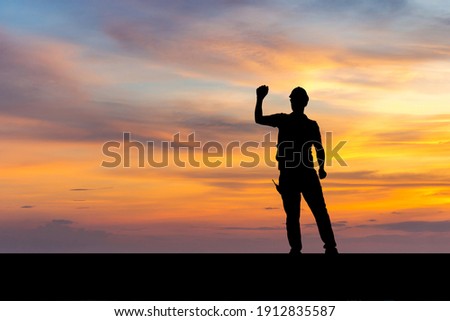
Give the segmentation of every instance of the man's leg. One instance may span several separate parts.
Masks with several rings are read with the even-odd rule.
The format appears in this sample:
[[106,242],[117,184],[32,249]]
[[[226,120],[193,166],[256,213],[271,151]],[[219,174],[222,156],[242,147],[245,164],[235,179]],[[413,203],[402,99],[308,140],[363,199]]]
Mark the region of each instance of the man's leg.
[[283,202],[283,206],[286,214],[286,225],[287,235],[288,241],[290,245],[292,253],[300,252],[302,248],[301,238],[300,223],[300,193],[287,192],[281,194]]
[[329,215],[326,206],[321,185],[318,177],[316,171],[306,174],[304,187],[302,191],[303,195],[315,218],[318,227],[319,233],[321,238],[324,243],[324,248],[330,253],[335,251],[336,245],[335,239]]
[[281,195],[286,216],[286,226],[287,236],[291,249],[291,253],[300,253],[302,248],[300,224],[300,204],[301,198],[300,193],[296,185],[296,178],[290,171],[280,171],[279,184],[279,191]]

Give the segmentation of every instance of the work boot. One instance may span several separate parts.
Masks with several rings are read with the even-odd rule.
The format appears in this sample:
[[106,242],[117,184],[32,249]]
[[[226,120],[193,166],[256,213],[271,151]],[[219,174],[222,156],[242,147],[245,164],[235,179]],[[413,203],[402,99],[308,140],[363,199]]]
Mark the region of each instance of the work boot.
[[301,251],[302,250],[295,249],[291,249],[289,253],[289,255],[298,255],[302,254]]
[[326,248],[325,250],[325,254],[328,255],[337,255],[338,253],[338,252],[337,248],[333,248],[335,247],[331,248]]

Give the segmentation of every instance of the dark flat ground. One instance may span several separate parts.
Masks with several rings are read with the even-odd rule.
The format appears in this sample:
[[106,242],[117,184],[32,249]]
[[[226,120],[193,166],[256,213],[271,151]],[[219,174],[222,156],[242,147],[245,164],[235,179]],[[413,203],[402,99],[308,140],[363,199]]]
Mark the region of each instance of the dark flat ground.
[[322,254],[304,254],[298,257],[292,257],[286,254],[0,254],[3,283],[0,300],[73,300],[163,301],[234,301],[265,300],[269,301],[312,300],[373,300],[377,301],[392,300],[445,301],[450,300],[450,254],[341,254],[335,257],[328,257]]

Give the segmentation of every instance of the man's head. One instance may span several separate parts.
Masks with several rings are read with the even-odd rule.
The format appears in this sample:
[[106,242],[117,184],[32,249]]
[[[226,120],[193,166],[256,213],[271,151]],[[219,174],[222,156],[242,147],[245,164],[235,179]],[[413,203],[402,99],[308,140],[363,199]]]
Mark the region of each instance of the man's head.
[[307,105],[309,101],[309,98],[305,89],[304,89],[300,87],[295,87],[292,91],[289,97],[291,102],[291,107],[294,112],[303,112],[304,109]]

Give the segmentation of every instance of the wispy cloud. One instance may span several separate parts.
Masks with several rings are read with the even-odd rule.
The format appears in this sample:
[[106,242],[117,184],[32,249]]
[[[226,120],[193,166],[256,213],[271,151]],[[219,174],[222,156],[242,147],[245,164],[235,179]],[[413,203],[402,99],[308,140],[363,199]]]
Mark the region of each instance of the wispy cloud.
[[[356,85],[366,83],[380,88],[402,79],[406,69],[399,66],[420,61],[447,59],[449,45],[443,33],[431,42],[425,35],[435,17],[419,14],[420,8],[406,1],[360,1],[341,1],[334,3],[322,1],[292,4],[286,3],[285,7],[271,3],[261,3],[250,5],[234,6],[201,20],[190,11],[185,15],[182,7],[175,5],[140,5],[143,14],[139,19],[123,16],[105,22],[105,31],[122,45],[123,49],[129,53],[135,53],[152,60],[167,64],[173,64],[195,74],[250,84],[255,82],[255,77],[283,75],[291,81],[303,74],[311,74],[311,69],[336,69],[341,76],[337,81],[350,81]],[[430,50],[433,42],[442,48],[442,40],[447,44],[440,50]],[[198,12],[205,12],[221,6],[207,5]],[[429,46],[417,45],[418,39],[429,42]],[[411,21],[419,22],[411,29]],[[375,70],[370,65],[383,67]],[[272,18],[264,13],[271,12]],[[334,12],[332,17],[326,12]],[[332,20],[332,24],[323,22]]]
[[80,101],[80,99],[87,98],[87,85],[96,82],[100,77],[77,61],[81,50],[77,45],[66,42],[60,42],[43,38],[39,39],[29,36],[21,38],[0,28],[0,41],[2,45],[2,54],[0,58],[0,66],[5,74],[0,83],[0,94],[3,100],[1,111],[12,107],[21,108],[21,105],[33,103],[37,101],[48,103],[55,100],[62,102],[70,99]]
[[[146,226],[146,229],[138,228],[138,233],[133,229],[121,228],[127,233],[121,232],[107,231],[101,228],[87,228],[69,220],[63,219],[56,219],[52,221],[33,228],[25,228],[18,226],[12,226],[8,228],[0,228],[0,252],[7,253],[147,253],[288,253],[288,246],[283,225],[277,226],[203,226],[194,228],[189,224],[164,225]],[[372,234],[364,236],[352,237],[346,236],[342,230],[336,230],[339,247],[342,253],[446,253],[450,250],[449,235],[438,229],[425,235],[417,232],[416,228],[407,227],[408,234],[388,234]],[[319,238],[306,230],[303,236],[305,252],[322,253],[323,249]],[[201,228],[202,233],[196,233],[197,228]]]
[[385,224],[377,224],[376,227],[388,230],[393,230],[409,232],[431,232],[446,233],[450,233],[450,223],[449,219],[444,221],[407,221],[397,222]]
[[0,251],[4,253],[9,252],[49,253],[54,252],[79,252],[88,251],[99,249],[98,246],[105,243],[109,234],[99,230],[91,230],[77,227],[73,227],[74,223],[72,221],[64,219],[55,219],[50,222],[32,229],[27,228],[13,227],[8,230],[4,229],[0,229],[0,238],[1,242]]
[[[0,253],[115,253],[216,253],[237,253],[268,252],[280,252],[284,250],[283,244],[274,240],[274,235],[255,238],[246,234],[236,233],[241,230],[227,229],[222,229],[223,233],[216,233],[218,228],[214,227],[214,233],[202,234],[195,233],[188,225],[180,229],[180,224],[175,226],[167,225],[155,225],[148,233],[127,234],[105,231],[107,230],[79,227],[75,222],[64,220],[56,219],[48,223],[32,228],[23,228],[19,226],[13,226],[7,229],[0,228]],[[269,232],[273,229],[267,229],[263,227],[261,231]],[[161,233],[162,229],[167,232]]]
[[450,250],[450,239],[445,233],[439,233],[434,235],[425,235],[383,234],[375,234],[359,237],[344,237],[340,239],[340,244],[341,252],[354,253],[436,253],[448,253]]
[[379,186],[398,187],[442,186],[443,187],[450,186],[447,175],[443,174],[439,174],[432,171],[430,172],[425,171],[422,173],[406,172],[402,172],[391,174],[386,174],[375,171],[341,171],[330,175],[329,180],[327,184],[331,187],[346,186],[371,186],[375,187]]
[[[99,188],[74,188],[70,189],[70,191],[77,192],[83,192],[88,191],[101,190],[110,189],[113,187],[103,187]],[[83,200],[76,200],[79,201],[85,201]]]
[[224,227],[220,229],[227,230],[236,230],[255,231],[264,231],[279,230],[283,230],[286,228],[282,226],[280,227],[244,227],[234,226],[230,226],[228,227]]
[[63,225],[69,225],[74,223],[73,221],[64,219],[56,219],[52,220],[50,224]]

